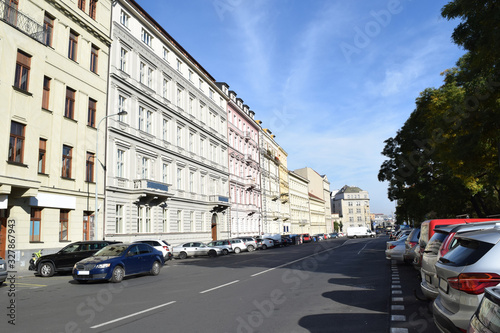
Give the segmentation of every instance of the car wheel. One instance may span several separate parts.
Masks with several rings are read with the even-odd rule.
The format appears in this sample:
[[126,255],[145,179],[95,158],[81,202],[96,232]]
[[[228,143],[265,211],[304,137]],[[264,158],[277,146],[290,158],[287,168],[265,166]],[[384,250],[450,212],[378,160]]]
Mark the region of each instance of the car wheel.
[[217,256],[217,252],[214,250],[209,250],[208,255],[210,257],[215,257]]
[[48,262],[44,262],[39,265],[38,273],[43,277],[50,277],[54,275],[54,267],[52,263]]
[[237,254],[241,252],[241,249],[238,247],[237,246],[234,250],[235,253]]
[[181,252],[179,255],[179,259],[186,259],[187,257],[187,253],[185,252]]
[[114,283],[118,283],[122,281],[124,276],[124,269],[120,266],[116,266],[113,270],[110,282]]
[[263,244],[262,247],[263,250],[266,250],[267,249],[267,245]]
[[155,261],[152,266],[151,271],[150,269],[150,274],[154,276],[158,275],[160,272],[161,266],[160,262],[156,261]]
[[229,253],[230,252],[226,249],[222,249],[222,254],[224,255],[228,255]]
[[255,250],[255,249],[253,245],[249,245],[247,248],[249,252],[251,252]]

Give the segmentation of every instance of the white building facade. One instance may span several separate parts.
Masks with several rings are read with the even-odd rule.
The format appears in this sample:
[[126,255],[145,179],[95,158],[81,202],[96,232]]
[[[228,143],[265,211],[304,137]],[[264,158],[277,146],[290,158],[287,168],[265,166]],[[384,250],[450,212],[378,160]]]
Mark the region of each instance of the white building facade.
[[106,207],[105,238],[127,241],[148,238],[163,239],[175,244],[187,241],[206,241],[230,236],[227,209],[230,205],[229,195],[228,151],[226,98],[208,72],[193,58],[150,16],[134,1],[113,1],[109,99],[109,114],[116,114],[126,110],[127,115],[108,118],[108,131],[106,181]]
[[310,205],[308,191],[308,185],[309,181],[305,178],[292,171],[289,171],[289,194],[291,229],[292,234],[310,233],[310,222],[311,218],[310,213]]

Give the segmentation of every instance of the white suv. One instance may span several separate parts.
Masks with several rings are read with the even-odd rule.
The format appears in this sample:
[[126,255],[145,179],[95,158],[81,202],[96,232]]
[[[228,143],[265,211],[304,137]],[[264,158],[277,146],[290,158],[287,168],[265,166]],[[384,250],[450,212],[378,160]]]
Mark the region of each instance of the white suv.
[[170,244],[169,245],[166,241],[160,240],[154,240],[148,239],[146,240],[139,240],[132,242],[135,243],[144,243],[149,245],[162,252],[164,257],[165,262],[168,260],[172,259],[172,252]]
[[255,239],[251,237],[239,237],[239,239],[243,240],[247,247],[247,250],[250,252],[257,250],[257,247],[258,249],[257,243]]
[[229,243],[230,242],[235,254],[241,253],[239,252],[243,251],[248,250],[247,246],[243,240],[239,238],[232,238],[234,239],[229,239]]

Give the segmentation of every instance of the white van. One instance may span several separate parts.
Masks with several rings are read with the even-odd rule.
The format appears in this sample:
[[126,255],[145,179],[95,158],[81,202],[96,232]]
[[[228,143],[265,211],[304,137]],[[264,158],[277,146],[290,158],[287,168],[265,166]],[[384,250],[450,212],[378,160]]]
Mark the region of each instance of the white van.
[[371,238],[375,237],[375,233],[372,232],[369,228],[365,227],[350,227],[348,228],[347,229],[347,237],[352,238],[373,237]]

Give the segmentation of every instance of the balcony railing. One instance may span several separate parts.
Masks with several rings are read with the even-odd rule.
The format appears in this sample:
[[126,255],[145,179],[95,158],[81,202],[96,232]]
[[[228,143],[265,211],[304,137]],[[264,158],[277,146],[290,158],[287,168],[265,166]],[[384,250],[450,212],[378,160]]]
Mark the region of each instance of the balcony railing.
[[13,6],[8,3],[4,0],[0,0],[0,19],[10,25],[18,29],[39,42],[42,43],[44,42],[44,31],[43,26],[28,16],[18,10],[17,6]]
[[168,184],[158,182],[145,179],[136,179],[138,180],[134,180],[134,189],[138,189],[157,190],[167,192],[168,192]]
[[229,197],[225,196],[217,195],[210,195],[209,197],[209,201],[211,202],[223,204],[229,204]]

